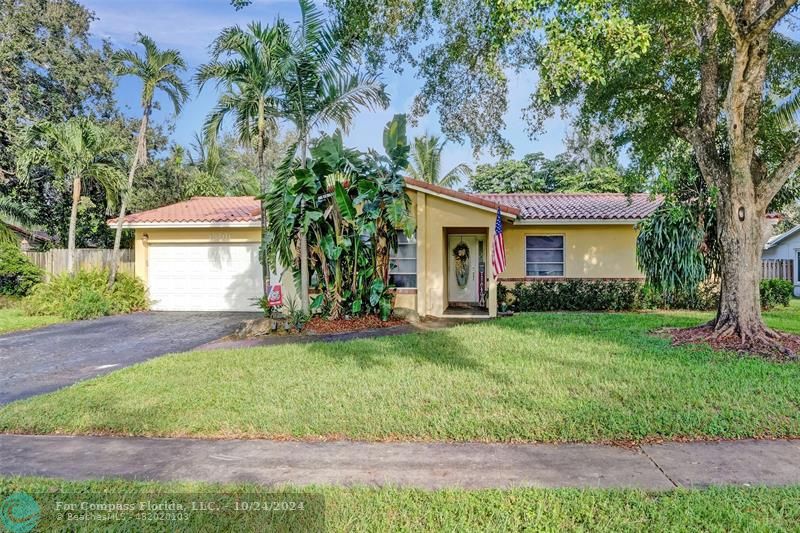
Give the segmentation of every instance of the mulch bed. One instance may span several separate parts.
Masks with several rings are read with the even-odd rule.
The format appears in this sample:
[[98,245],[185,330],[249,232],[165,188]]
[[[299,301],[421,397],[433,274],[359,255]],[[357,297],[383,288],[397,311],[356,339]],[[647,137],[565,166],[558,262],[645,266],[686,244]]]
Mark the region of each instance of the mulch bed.
[[711,338],[713,327],[708,325],[692,328],[664,328],[655,332],[671,339],[673,345],[704,344],[718,351],[733,351],[745,356],[755,356],[778,362],[795,362],[800,361],[800,335],[780,332],[780,343],[786,351],[782,351],[773,344],[758,341],[744,347],[736,337]]
[[369,315],[331,321],[317,316],[313,317],[306,325],[306,330],[309,334],[316,335],[322,335],[353,332],[369,329],[378,329],[408,324],[407,322],[399,318],[393,317],[387,321],[383,321],[375,315]]

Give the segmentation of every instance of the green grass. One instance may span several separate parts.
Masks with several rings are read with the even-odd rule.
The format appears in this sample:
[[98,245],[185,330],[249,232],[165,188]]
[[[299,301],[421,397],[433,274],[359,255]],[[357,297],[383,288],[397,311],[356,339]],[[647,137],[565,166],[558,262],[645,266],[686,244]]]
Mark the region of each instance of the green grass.
[[[188,353],[160,358],[52,393],[8,405],[0,411],[0,432],[219,437],[349,438],[363,440],[544,441],[600,441],[654,438],[800,436],[800,363],[779,364],[695,346],[671,347],[668,341],[648,333],[658,327],[695,325],[710,315],[701,313],[672,312],[664,313],[547,313],[526,315],[428,333],[337,343],[324,343]],[[766,320],[787,330],[800,331],[800,306],[770,313]]]
[[[326,488],[282,489],[283,496],[311,493],[322,497],[323,502],[316,506],[323,515],[325,529],[331,531],[517,531],[526,529],[540,531],[584,530],[605,531],[796,531],[800,520],[800,487],[782,488],[714,488],[703,490],[680,490],[653,493],[636,490],[563,490],[529,489],[466,491],[462,490],[430,491],[390,488]],[[179,501],[200,500],[194,494],[206,493],[204,500],[221,501],[211,494],[226,493],[230,502],[236,498],[245,501],[254,496],[268,499],[277,490],[253,485],[209,485],[189,483],[153,483],[122,481],[75,482],[32,478],[0,478],[0,500],[16,491],[26,491],[42,508],[38,531],[64,529],[65,524],[56,520],[55,502],[98,502]],[[245,531],[266,529],[264,515],[235,512],[193,512],[188,522],[159,524],[163,530],[171,530],[175,524],[181,530]],[[126,520],[112,523],[115,530],[139,530],[143,524],[131,518],[131,513],[119,513]],[[296,515],[293,522],[281,522],[285,526],[292,525],[303,530],[321,530]],[[91,521],[80,524],[83,530],[108,530],[110,523]]]
[[64,319],[56,316],[27,316],[19,309],[15,307],[0,308],[0,334],[16,331],[30,329],[65,321]]

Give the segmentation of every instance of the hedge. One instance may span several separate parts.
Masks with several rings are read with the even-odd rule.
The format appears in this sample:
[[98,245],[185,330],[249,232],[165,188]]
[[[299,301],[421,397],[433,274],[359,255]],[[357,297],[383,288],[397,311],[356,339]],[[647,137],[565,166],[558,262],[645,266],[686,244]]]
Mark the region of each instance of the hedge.
[[[712,310],[716,308],[719,298],[719,285],[704,282],[694,293],[682,292],[667,294],[658,291],[638,280],[612,279],[576,279],[539,280],[516,283],[513,288],[498,284],[498,301],[501,310],[509,309],[520,312],[541,311],[628,311],[640,309],[677,309]],[[760,285],[762,308],[769,309],[778,306],[788,306],[793,294],[793,283],[785,280],[762,280]]]

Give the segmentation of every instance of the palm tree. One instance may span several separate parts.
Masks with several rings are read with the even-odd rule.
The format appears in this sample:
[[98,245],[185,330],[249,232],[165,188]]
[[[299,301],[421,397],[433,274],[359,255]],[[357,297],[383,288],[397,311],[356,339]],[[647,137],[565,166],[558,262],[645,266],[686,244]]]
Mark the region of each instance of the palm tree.
[[121,156],[125,149],[125,142],[106,128],[97,124],[85,117],[74,117],[63,123],[53,124],[46,122],[30,128],[26,133],[18,159],[18,175],[27,181],[29,168],[34,165],[40,165],[50,169],[55,177],[66,181],[66,186],[71,187],[72,201],[68,237],[68,260],[67,269],[70,274],[74,274],[75,238],[78,209],[84,180],[93,180],[104,189],[107,200],[112,204],[124,181],[124,175],[121,169]]
[[[340,32],[336,24],[326,21],[322,11],[315,7],[313,0],[300,0],[301,20],[292,32],[282,20],[277,23],[278,34],[286,39],[283,46],[276,47],[277,51],[283,52],[277,68],[281,75],[282,94],[276,102],[280,117],[294,124],[297,131],[301,169],[305,169],[310,136],[317,128],[334,125],[344,131],[348,130],[354,116],[360,109],[386,108],[389,102],[383,86],[376,76],[360,72],[356,69],[357,55],[355,50],[344,48],[337,36]],[[309,276],[307,238],[304,231],[300,231],[298,237],[300,261],[301,304],[304,311],[309,312]],[[283,179],[277,185],[285,189],[289,185]]]
[[180,113],[182,105],[188,98],[188,90],[178,74],[187,67],[179,51],[174,49],[159,50],[154,41],[146,35],[139,34],[137,41],[144,47],[145,53],[143,57],[131,50],[118,51],[111,58],[117,74],[121,76],[135,76],[142,81],[141,103],[143,111],[136,146],[129,169],[127,185],[122,194],[115,236],[109,283],[113,287],[118,266],[123,221],[126,213],[127,203],[133,188],[133,182],[137,168],[147,163],[147,152],[146,135],[156,90],[160,90],[166,94],[171,101],[176,114]]
[[[277,59],[282,56],[285,40],[279,33],[285,29],[278,23],[272,27],[264,27],[258,22],[251,22],[245,30],[237,26],[224,29],[212,45],[211,61],[198,69],[195,79],[201,90],[207,82],[215,80],[218,88],[223,89],[216,106],[208,116],[204,128],[204,138],[215,143],[225,117],[233,117],[240,144],[255,148],[257,159],[257,173],[262,195],[266,191],[268,182],[264,156],[267,145],[277,132],[277,113],[275,107],[280,75],[276,68]],[[269,268],[265,247],[262,243],[260,255],[263,288],[265,295],[269,288]],[[261,200],[261,215],[262,242],[266,234],[267,222],[265,201]]]
[[441,168],[441,157],[446,141],[441,140],[438,136],[425,134],[414,139],[411,152],[411,159],[408,169],[409,177],[422,181],[446,187],[452,187],[459,183],[462,178],[467,178],[473,170],[467,165],[462,163],[447,172],[444,176],[440,176]]

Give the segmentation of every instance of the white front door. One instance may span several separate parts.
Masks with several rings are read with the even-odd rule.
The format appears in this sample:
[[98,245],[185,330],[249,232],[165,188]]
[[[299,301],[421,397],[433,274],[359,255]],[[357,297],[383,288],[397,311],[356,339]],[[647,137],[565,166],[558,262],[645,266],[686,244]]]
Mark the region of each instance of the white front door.
[[257,243],[212,243],[208,244],[150,244],[149,249],[148,287],[153,309],[167,311],[257,311],[253,300],[263,294]]
[[454,303],[479,303],[478,287],[479,241],[483,241],[483,237],[476,235],[448,235],[448,301]]

